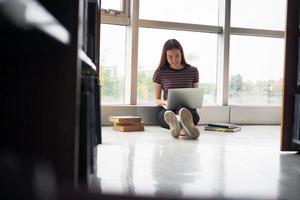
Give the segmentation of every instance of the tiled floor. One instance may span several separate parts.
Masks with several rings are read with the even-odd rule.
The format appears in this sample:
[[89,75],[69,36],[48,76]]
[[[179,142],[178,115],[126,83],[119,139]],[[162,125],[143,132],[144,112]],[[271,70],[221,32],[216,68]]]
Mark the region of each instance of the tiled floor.
[[243,126],[242,131],[234,133],[210,132],[205,132],[200,125],[201,134],[199,140],[175,139],[168,134],[168,130],[155,126],[147,126],[145,132],[138,132],[124,133],[112,131],[112,127],[103,127],[103,144],[98,147],[98,173],[100,189],[105,194],[110,193],[139,196],[162,197],[191,198],[259,199],[300,199],[300,156],[294,152],[286,153],[280,152],[280,126]]

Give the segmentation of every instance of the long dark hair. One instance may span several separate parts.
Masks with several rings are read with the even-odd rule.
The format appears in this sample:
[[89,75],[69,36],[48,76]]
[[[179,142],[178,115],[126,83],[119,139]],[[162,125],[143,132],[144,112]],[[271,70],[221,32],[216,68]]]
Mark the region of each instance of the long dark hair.
[[163,67],[168,67],[169,65],[168,61],[167,60],[166,51],[173,49],[179,49],[181,53],[181,64],[185,66],[191,66],[187,63],[186,62],[183,49],[180,43],[175,39],[170,39],[166,41],[163,47],[163,48],[159,65],[157,69],[161,69]]

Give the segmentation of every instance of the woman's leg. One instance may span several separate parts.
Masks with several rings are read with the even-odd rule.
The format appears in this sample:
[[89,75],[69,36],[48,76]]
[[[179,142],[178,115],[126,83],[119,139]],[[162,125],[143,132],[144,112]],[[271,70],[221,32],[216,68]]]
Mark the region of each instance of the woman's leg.
[[193,119],[194,124],[197,125],[199,123],[200,119],[200,117],[197,111],[197,109],[190,109],[188,110],[192,113]]
[[[197,125],[200,120],[200,117],[197,111],[197,109],[193,109],[185,107],[187,109],[191,112],[193,119],[194,126],[195,125]],[[175,112],[175,114],[179,115],[179,112],[181,108],[185,108],[183,107],[179,107]]]
[[158,116],[158,121],[160,126],[167,129],[170,129],[169,125],[165,122],[164,117],[165,112],[167,111],[164,107],[160,107],[160,110]]
[[179,110],[179,116],[181,124],[187,136],[188,136],[193,139],[197,139],[198,138],[200,134],[199,130],[196,126],[199,121],[199,116],[196,110],[192,109],[190,110],[187,108],[184,107]]
[[170,130],[170,134],[175,138],[178,138],[180,134],[181,128],[180,122],[179,119],[173,111],[167,110],[166,109],[162,107],[160,111],[159,112],[158,118],[160,126],[162,127]]

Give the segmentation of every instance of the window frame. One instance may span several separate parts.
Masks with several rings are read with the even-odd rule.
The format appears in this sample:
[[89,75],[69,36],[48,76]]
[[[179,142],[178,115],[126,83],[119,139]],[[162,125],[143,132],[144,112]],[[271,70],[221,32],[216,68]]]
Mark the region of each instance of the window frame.
[[[229,62],[230,40],[230,36],[233,35],[256,36],[263,37],[284,38],[284,31],[273,30],[267,29],[241,28],[243,27],[230,27],[231,17],[231,0],[219,0],[219,24],[223,29],[223,34],[219,34],[219,45],[218,60],[217,89],[217,104],[223,106],[228,106],[229,96]],[[274,105],[269,105],[272,106]]]
[[137,64],[138,54],[138,28],[152,28],[172,30],[216,33],[218,34],[217,77],[217,87],[216,100],[217,98],[216,106],[228,106],[229,64],[230,35],[258,36],[263,37],[267,37],[284,38],[284,31],[264,29],[258,29],[235,27],[230,27],[231,0],[219,0],[219,26],[196,24],[182,23],[162,21],[139,19],[139,0],[123,0],[124,15],[114,16],[101,13],[101,23],[127,26],[129,31],[128,31],[126,44],[128,44],[129,55],[125,55],[128,57],[128,63],[126,66],[126,70],[129,74],[126,89],[125,93],[130,98],[124,102],[133,105],[137,105],[137,72],[138,68]]
[[130,9],[129,4],[130,6],[130,0],[122,0],[122,9],[123,10],[119,11],[112,10],[116,12],[115,13],[111,12],[108,11],[111,9],[101,9],[101,23],[117,25],[123,25],[127,26],[130,25],[130,18],[129,13]]

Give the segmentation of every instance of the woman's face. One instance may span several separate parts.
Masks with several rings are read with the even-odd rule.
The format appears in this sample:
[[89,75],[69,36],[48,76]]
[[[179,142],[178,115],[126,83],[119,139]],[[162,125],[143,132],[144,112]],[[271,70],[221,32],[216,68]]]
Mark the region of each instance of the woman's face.
[[182,68],[181,61],[181,53],[179,49],[178,49],[172,48],[174,49],[167,50],[166,53],[167,60],[171,68],[176,69],[180,69]]

